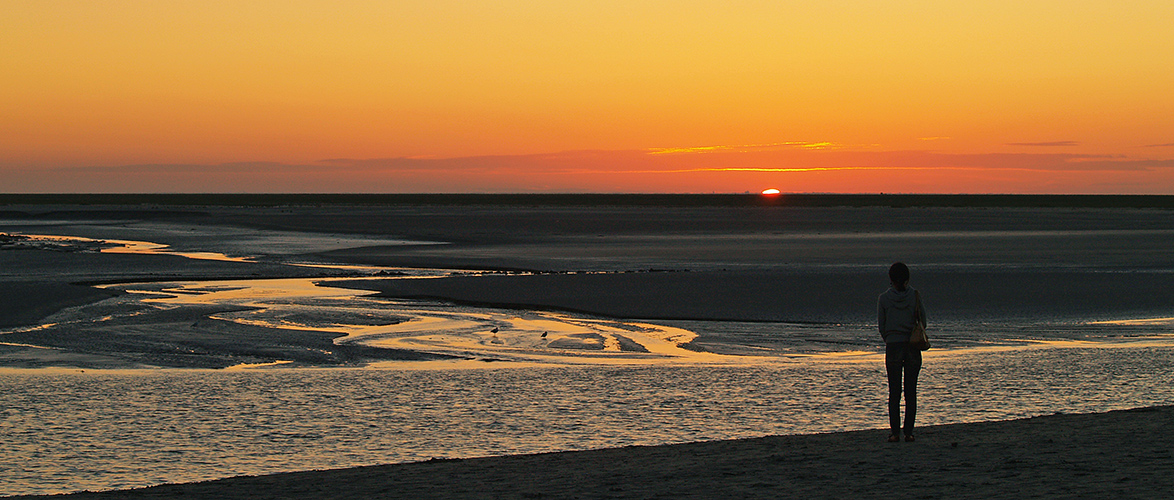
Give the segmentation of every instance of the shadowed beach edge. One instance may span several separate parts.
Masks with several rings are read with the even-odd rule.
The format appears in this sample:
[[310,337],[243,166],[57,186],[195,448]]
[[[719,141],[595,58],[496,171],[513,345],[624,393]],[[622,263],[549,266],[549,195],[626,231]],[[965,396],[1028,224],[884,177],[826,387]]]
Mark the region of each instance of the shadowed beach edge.
[[712,498],[720,495],[741,498],[859,498],[873,495],[964,498],[1066,498],[1111,495],[1115,498],[1158,498],[1174,486],[1174,477],[1166,473],[1174,464],[1174,406],[1163,406],[1089,414],[1062,414],[1006,421],[940,425],[920,428],[915,443],[886,443],[884,431],[872,430],[810,435],[776,436],[748,439],[470,459],[444,460],[355,468],[239,477],[196,483],[163,485],[134,490],[77,493],[53,498],[89,499],[234,498],[651,498]]

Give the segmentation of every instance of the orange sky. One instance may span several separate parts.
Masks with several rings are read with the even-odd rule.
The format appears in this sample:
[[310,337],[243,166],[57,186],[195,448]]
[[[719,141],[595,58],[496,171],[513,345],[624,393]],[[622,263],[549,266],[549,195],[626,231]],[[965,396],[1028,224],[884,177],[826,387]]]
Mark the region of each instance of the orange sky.
[[741,192],[773,187],[789,192],[1037,192],[1174,194],[1174,6],[1171,2],[1011,1],[653,1],[533,2],[406,1],[6,0],[0,12],[0,192],[152,191],[613,192]]

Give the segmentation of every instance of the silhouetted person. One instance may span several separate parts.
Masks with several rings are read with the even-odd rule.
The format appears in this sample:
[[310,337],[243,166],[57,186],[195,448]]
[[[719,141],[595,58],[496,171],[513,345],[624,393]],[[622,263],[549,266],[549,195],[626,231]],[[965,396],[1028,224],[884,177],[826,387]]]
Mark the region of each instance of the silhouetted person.
[[888,401],[891,433],[889,442],[900,441],[901,428],[900,403],[903,388],[906,402],[906,411],[903,431],[906,441],[912,441],[916,414],[916,389],[918,375],[922,365],[921,350],[909,347],[909,338],[917,318],[925,325],[925,311],[917,291],[909,286],[910,272],[905,264],[897,262],[889,268],[890,288],[878,297],[878,327],[886,346],[885,362],[889,386],[889,397]]

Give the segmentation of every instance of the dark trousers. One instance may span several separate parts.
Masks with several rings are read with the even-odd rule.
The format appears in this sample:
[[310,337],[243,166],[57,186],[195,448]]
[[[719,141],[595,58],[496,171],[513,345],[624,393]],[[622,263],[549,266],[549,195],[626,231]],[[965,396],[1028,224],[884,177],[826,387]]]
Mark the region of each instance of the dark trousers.
[[[904,425],[904,434],[908,436],[913,434],[916,411],[916,391],[918,375],[922,365],[922,358],[920,350],[909,348],[907,341],[886,344],[886,368],[889,385],[889,406],[890,426],[893,436],[901,433],[900,403],[903,388],[906,401],[906,411]],[[903,376],[905,385],[901,385]]]

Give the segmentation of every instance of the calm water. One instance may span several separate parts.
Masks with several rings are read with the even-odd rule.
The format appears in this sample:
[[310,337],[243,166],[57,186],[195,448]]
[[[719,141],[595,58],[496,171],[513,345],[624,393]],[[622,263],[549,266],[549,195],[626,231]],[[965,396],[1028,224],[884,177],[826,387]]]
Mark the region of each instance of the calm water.
[[[144,371],[127,373],[27,372],[1,375],[0,446],[8,457],[0,467],[0,494],[39,493],[120,488],[239,475],[423,460],[435,457],[470,457],[885,427],[883,367],[877,359],[843,362],[816,359],[770,365],[723,367],[619,367],[603,366],[461,370],[378,370]],[[920,424],[1002,419],[1059,412],[1086,412],[1174,403],[1174,347],[1136,343],[1107,347],[1026,347],[998,350],[928,354],[922,378]]]

